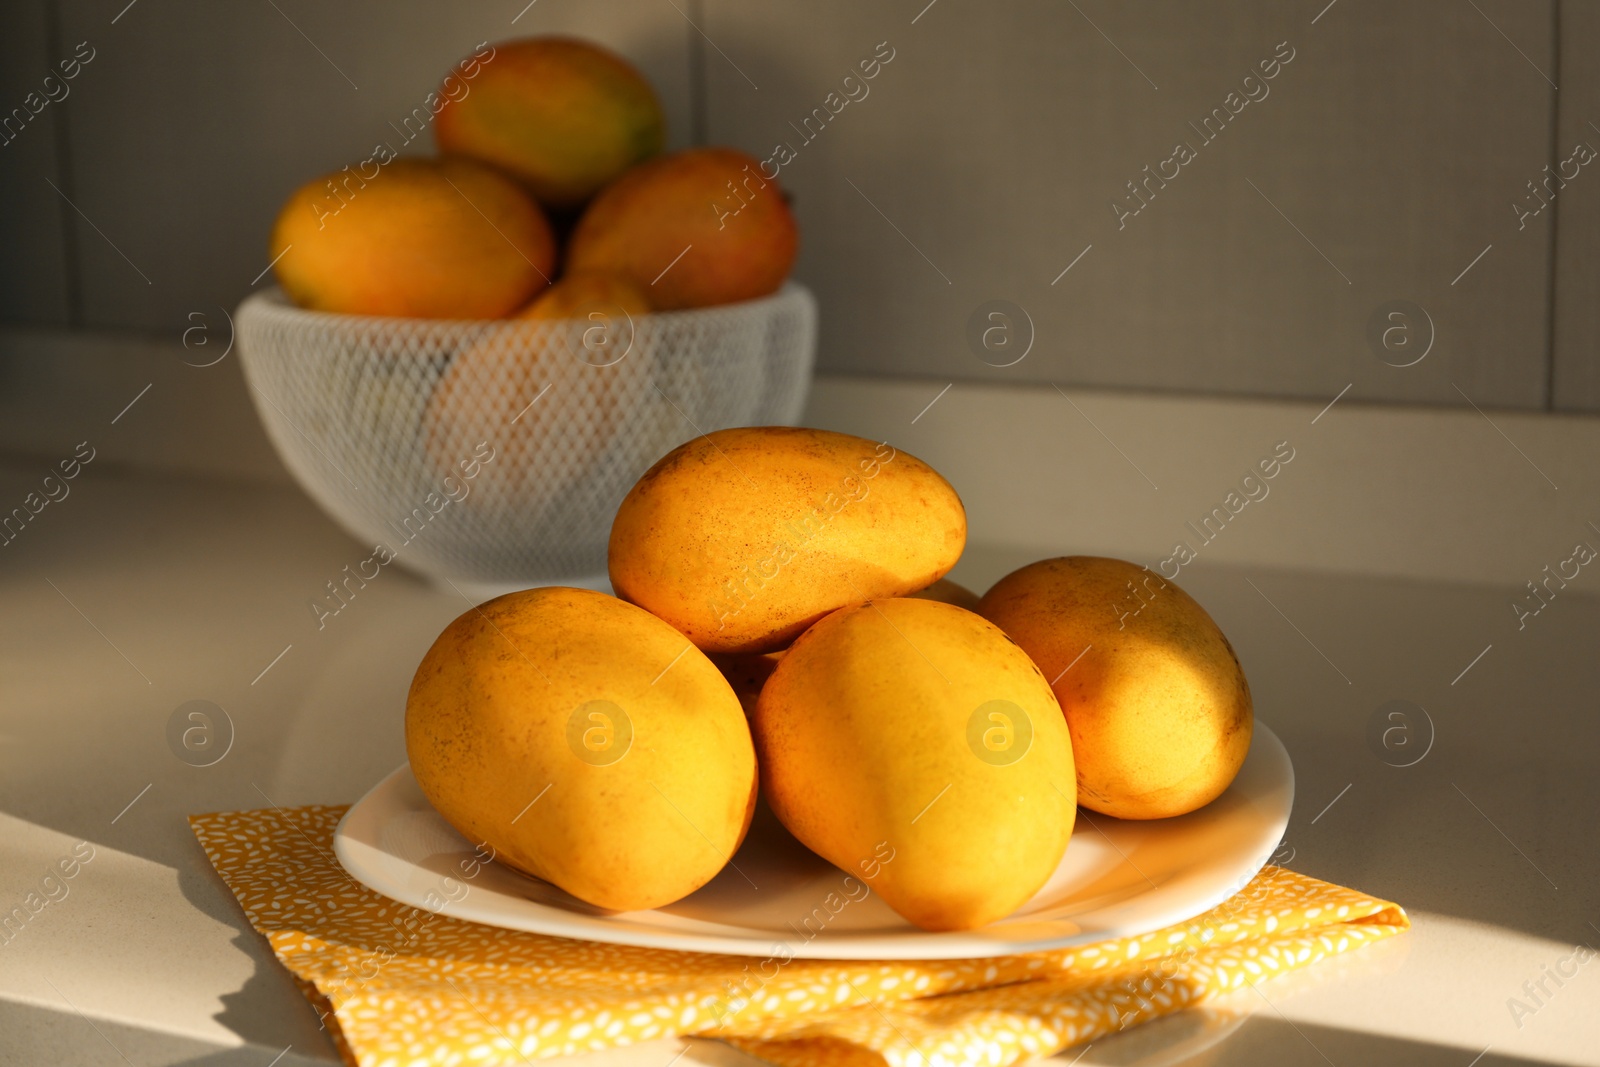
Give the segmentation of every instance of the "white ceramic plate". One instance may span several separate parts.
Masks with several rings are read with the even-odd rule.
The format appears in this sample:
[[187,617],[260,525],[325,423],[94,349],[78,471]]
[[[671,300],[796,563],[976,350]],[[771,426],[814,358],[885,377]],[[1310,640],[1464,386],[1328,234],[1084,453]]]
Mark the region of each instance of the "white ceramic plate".
[[1213,803],[1186,816],[1157,821],[1124,821],[1081,811],[1063,861],[1051,879],[1028,903],[1008,918],[973,932],[929,933],[910,925],[874,895],[861,896],[861,884],[800,846],[762,805],[746,841],[728,868],[697,892],[672,905],[651,911],[612,913],[585,904],[554,886],[495,864],[475,864],[474,847],[439,816],[423,795],[407,765],[394,771],[351,808],[335,832],[335,852],[346,870],[361,883],[399,902],[487,925],[592,941],[746,956],[851,959],[935,959],[972,958],[1059,948],[1145,933],[1198,915],[1235,893],[1268,861],[1287,827],[1294,791],[1293,767],[1278,737],[1257,721],[1250,753],[1234,784]]

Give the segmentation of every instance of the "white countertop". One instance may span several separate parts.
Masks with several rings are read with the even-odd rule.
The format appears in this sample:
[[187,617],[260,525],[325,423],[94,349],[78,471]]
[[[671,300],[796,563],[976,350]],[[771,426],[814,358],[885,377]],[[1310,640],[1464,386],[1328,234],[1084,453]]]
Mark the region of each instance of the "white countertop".
[[[91,468],[0,553],[0,908],[11,909],[81,840],[94,848],[67,888],[0,948],[0,1062],[8,1064],[326,1064],[337,1059],[315,1016],[207,863],[184,819],[192,812],[352,801],[403,760],[401,713],[412,669],[437,632],[466,606],[461,598],[390,568],[319,633],[306,600],[363,551],[290,487],[118,473]],[[1287,838],[1294,869],[1400,902],[1416,922],[1412,932],[1193,1012],[1095,1043],[1079,1064],[1422,1064],[1517,1063],[1600,1064],[1600,965],[1591,961],[1518,1021],[1507,1004],[1583,941],[1600,946],[1600,774],[1599,571],[1585,574],[1519,633],[1503,588],[1201,562],[1179,578],[1229,633],[1251,680],[1258,715],[1280,734],[1296,765],[1299,795]],[[167,746],[168,720],[179,705],[198,698],[222,705],[236,730],[231,751],[212,767],[188,767]],[[1364,740],[1370,716],[1393,698],[1426,707],[1437,736],[1422,762],[1402,769],[1384,764]],[[954,577],[980,589],[1016,564],[1080,547],[1042,535],[1035,551],[973,545]],[[36,465],[0,465],[0,502],[20,501],[39,479]],[[665,1067],[679,1047],[666,1041],[593,1060]],[[712,1043],[698,1043],[677,1064],[754,1062]]]

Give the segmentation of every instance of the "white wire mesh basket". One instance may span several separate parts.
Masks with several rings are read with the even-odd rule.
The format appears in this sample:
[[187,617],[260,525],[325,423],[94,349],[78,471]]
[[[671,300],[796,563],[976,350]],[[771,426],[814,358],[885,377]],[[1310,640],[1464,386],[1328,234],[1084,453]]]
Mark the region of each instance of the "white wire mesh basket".
[[814,360],[817,310],[809,290],[793,282],[768,298],[711,308],[628,316],[619,309],[577,320],[426,320],[328,314],[296,308],[278,289],[256,293],[236,313],[240,356],[258,412],[281,459],[313,499],[358,540],[392,551],[394,561],[430,577],[487,585],[534,584],[604,575],[610,523],[625,493],[669,449],[704,432],[735,426],[792,424],[800,417]]

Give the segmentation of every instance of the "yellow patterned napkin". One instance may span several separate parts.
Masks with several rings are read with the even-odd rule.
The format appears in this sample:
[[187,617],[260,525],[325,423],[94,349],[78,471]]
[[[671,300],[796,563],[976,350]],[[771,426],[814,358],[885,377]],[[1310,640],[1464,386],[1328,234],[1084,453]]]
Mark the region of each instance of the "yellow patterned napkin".
[[1244,890],[1197,919],[1145,935],[1067,950],[974,960],[889,962],[760,959],[608,945],[498,929],[399,904],[354,882],[333,857],[333,832],[346,807],[312,806],[191,816],[193,831],[246,913],[325,1018],[348,1062],[363,1067],[461,1063],[500,1067],[675,1035],[719,1038],[780,1066],[1008,1063],[1050,1053],[1403,931],[1410,924],[1399,906],[1277,867],[1266,867]]

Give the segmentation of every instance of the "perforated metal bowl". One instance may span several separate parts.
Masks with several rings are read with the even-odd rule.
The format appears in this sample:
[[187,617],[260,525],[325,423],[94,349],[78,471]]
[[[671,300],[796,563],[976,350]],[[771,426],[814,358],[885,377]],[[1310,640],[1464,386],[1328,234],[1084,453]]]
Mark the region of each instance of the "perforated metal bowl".
[[254,400],[270,439],[294,476],[317,503],[356,538],[393,553],[396,563],[435,578],[489,585],[529,584],[603,576],[610,522],[623,496],[648,467],[677,444],[715,428],[795,423],[804,403],[815,355],[816,307],[808,290],[792,282],[771,297],[719,307],[631,316],[596,312],[579,320],[425,320],[328,314],[297,308],[277,289],[246,298],[237,312],[239,353]]

